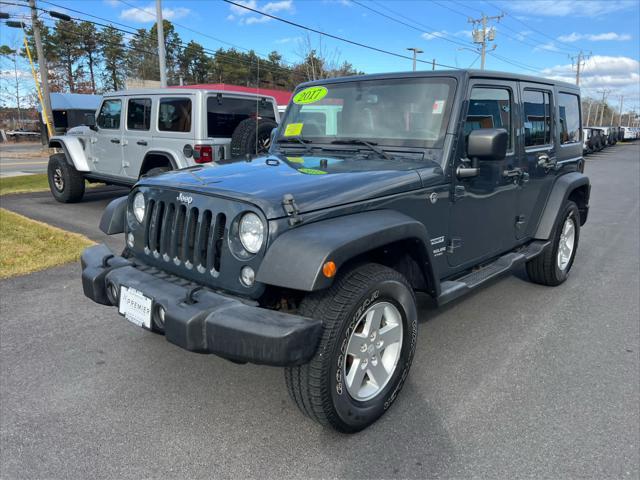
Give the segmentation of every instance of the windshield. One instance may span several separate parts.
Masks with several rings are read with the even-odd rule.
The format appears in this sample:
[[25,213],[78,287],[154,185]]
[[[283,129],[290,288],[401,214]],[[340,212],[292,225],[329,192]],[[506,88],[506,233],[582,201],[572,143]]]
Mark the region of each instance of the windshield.
[[278,141],[297,137],[315,143],[345,143],[363,141],[382,146],[433,148],[442,147],[455,88],[455,80],[447,77],[423,78],[413,78],[351,81],[342,83],[333,83],[305,88],[296,92],[280,130]]

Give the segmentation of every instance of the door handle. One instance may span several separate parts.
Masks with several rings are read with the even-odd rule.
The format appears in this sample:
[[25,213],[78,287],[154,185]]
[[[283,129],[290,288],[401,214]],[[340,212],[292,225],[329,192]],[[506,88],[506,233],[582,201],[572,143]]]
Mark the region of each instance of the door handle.
[[539,155],[538,155],[537,159],[538,161],[537,162],[538,166],[548,169],[553,168],[556,166],[557,162],[555,158],[550,158],[548,154],[543,153]]
[[147,146],[148,145],[147,141],[141,140],[136,141],[137,145],[143,146]]
[[115,144],[120,144],[120,139],[114,138],[113,137],[110,141]]

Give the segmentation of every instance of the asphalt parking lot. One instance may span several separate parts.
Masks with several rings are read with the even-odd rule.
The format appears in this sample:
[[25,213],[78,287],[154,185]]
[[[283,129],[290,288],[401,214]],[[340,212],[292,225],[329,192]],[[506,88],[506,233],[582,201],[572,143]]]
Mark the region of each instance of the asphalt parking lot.
[[[369,478],[638,478],[640,474],[640,142],[618,145],[587,157],[586,171],[593,181],[590,218],[583,230],[571,278],[557,289],[530,284],[519,271],[445,308],[435,309],[425,297],[421,301],[418,349],[405,388],[391,410],[369,429],[351,437],[323,429],[303,417],[288,398],[281,369],[231,363],[218,358],[185,352],[165,341],[163,337],[135,328],[110,308],[94,304],[82,295],[79,265],[70,265],[0,282],[0,425],[2,478],[297,478],[320,477]],[[123,191],[106,189],[92,191],[85,202],[75,205],[56,204],[47,193],[4,197],[1,206],[102,240],[97,224],[102,207]],[[122,239],[109,239],[113,248],[122,248]]]

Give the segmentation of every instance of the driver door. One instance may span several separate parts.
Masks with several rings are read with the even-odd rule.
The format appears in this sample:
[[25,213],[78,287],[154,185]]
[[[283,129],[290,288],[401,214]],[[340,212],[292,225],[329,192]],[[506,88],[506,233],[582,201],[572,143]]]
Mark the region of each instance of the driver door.
[[[514,123],[517,92],[516,82],[477,80],[470,82],[468,97],[469,101],[465,115],[464,134],[460,141],[453,165],[455,196],[451,211],[450,236],[448,248],[448,262],[452,268],[471,266],[495,256],[514,247],[514,234],[518,185],[509,173],[517,167],[517,137],[515,133]],[[502,159],[480,161],[466,158],[466,144],[469,132],[484,128],[505,128],[509,135],[509,140],[506,157]],[[470,167],[471,162],[478,170],[478,175],[467,178],[458,178],[456,174],[458,167]]]
[[120,175],[122,172],[123,149],[122,148],[122,101],[119,99],[111,98],[103,100],[96,122],[97,131],[96,138],[93,148],[93,156],[97,171],[107,174],[114,175]]

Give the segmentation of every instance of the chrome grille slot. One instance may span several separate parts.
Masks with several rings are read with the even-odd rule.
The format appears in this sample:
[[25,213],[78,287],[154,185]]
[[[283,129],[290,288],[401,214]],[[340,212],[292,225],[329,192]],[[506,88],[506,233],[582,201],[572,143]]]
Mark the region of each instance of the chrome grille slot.
[[187,214],[185,224],[183,241],[182,242],[182,260],[184,261],[187,268],[192,268],[193,266],[196,229],[198,222],[198,209],[194,207],[187,210]]
[[196,244],[197,246],[194,250],[194,263],[202,274],[206,270],[208,249],[207,248],[209,236],[211,232],[211,228],[212,212],[208,210],[205,210],[202,216],[202,218],[198,226],[198,230],[196,234],[197,239]]
[[225,228],[226,220],[226,215],[222,213],[219,213],[216,218],[216,224],[214,232],[212,236],[212,249],[208,250],[212,253],[212,269],[216,272],[220,272],[220,263],[222,251],[223,240]]
[[175,205],[171,202],[165,209],[165,214],[162,220],[162,224],[160,228],[160,252],[162,253],[164,261],[169,261],[171,257],[170,256],[171,235],[175,214]]
[[173,259],[174,263],[179,264],[181,263],[182,246],[184,238],[184,231],[186,212],[186,206],[181,204],[178,208],[176,216],[172,233],[172,252],[171,256]]

